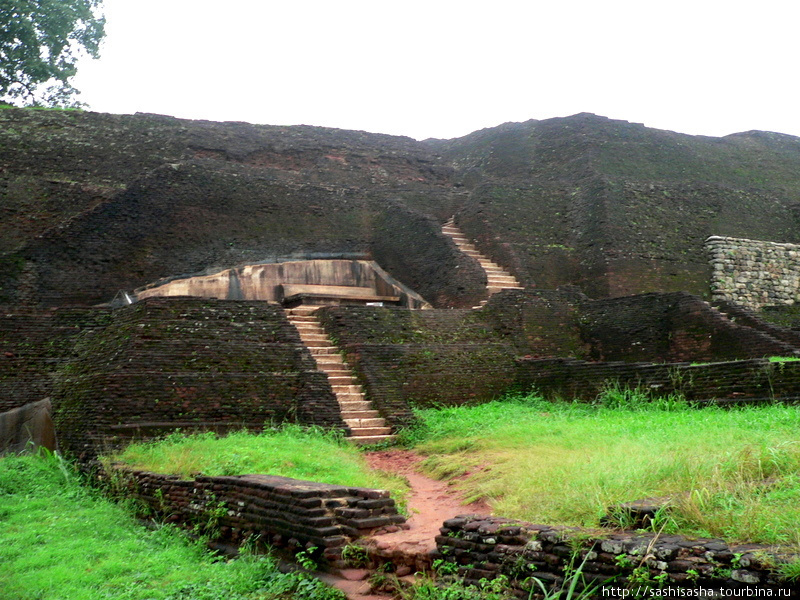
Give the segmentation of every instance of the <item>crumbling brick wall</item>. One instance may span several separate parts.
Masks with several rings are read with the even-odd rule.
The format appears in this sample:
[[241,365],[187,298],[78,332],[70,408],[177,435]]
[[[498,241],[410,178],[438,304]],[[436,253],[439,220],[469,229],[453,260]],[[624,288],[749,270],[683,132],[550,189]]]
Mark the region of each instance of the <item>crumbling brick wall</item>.
[[[712,590],[743,597],[770,590],[774,596],[795,597],[797,585],[780,579],[772,565],[788,558],[773,554],[771,547],[748,544],[741,546],[730,545],[721,540],[649,533],[615,532],[604,533],[576,528],[540,525],[498,517],[461,516],[445,521],[437,539],[437,552],[434,558],[451,564],[468,584],[479,585],[481,578],[490,580],[502,575],[507,577],[520,598],[530,599],[531,577],[537,578],[548,586],[562,584],[571,563],[575,566],[584,560],[583,580],[603,586],[597,597],[635,597],[631,591],[623,596],[622,589],[639,589],[645,597],[667,596],[658,593],[660,577],[662,589],[673,589],[676,598],[680,588],[692,588],[691,596],[704,589],[706,597],[712,597]],[[644,592],[647,584],[656,589],[652,592]],[[727,590],[740,590],[737,595]]]
[[387,491],[312,482],[270,475],[221,476],[217,477],[199,476],[190,481],[176,476],[132,470],[116,464],[104,477],[111,490],[137,501],[139,510],[147,516],[159,516],[168,522],[208,535],[216,543],[240,544],[251,537],[257,544],[300,550],[313,546],[320,550],[326,560],[337,561],[346,543],[380,528],[396,528],[406,522]]

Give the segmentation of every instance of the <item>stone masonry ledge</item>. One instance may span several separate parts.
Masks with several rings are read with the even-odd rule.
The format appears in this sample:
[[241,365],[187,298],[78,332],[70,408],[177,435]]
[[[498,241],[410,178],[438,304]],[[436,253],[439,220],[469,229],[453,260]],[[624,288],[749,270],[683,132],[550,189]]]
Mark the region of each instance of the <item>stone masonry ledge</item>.
[[144,515],[157,515],[172,523],[195,531],[199,528],[212,538],[211,542],[236,545],[254,537],[261,544],[287,548],[293,551],[304,548],[316,547],[323,558],[331,562],[339,560],[343,546],[358,538],[380,531],[392,531],[404,527],[406,518],[398,513],[395,503],[386,490],[334,485],[263,474],[232,476],[198,476],[193,479],[182,479],[177,476],[130,469],[125,465],[118,463],[111,466],[110,472],[100,475],[116,493],[137,500]]
[[700,588],[723,590],[773,590],[773,596],[798,597],[798,583],[782,579],[777,569],[780,564],[797,559],[796,555],[763,545],[752,544],[732,545],[722,540],[630,531],[603,532],[599,530],[542,525],[504,518],[464,515],[445,521],[436,539],[437,545],[434,558],[452,563],[466,582],[478,584],[479,580],[507,576],[520,597],[528,598],[529,580],[532,576],[551,586],[561,584],[571,563],[578,564],[585,559],[582,569],[585,581],[608,586],[651,585],[655,590],[660,585],[671,589]]

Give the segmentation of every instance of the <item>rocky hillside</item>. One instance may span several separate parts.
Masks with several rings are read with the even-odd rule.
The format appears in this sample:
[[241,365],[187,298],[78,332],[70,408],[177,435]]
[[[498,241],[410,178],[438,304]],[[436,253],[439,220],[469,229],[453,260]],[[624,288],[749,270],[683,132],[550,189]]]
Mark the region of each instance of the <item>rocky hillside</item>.
[[800,243],[800,138],[754,131],[720,138],[688,136],[586,114],[564,118],[503,125],[456,139],[418,142],[408,138],[303,126],[283,127],[181,120],[157,115],[110,115],[72,111],[0,109],[0,302],[45,305],[90,305],[110,300],[119,289],[131,289],[168,277],[287,257],[369,257],[438,306],[470,306],[482,294],[481,270],[460,254],[438,228],[451,214],[483,252],[513,272],[523,284],[547,289],[571,283],[592,297],[618,296],[637,292],[684,290],[705,295],[709,277],[701,241],[711,234]]

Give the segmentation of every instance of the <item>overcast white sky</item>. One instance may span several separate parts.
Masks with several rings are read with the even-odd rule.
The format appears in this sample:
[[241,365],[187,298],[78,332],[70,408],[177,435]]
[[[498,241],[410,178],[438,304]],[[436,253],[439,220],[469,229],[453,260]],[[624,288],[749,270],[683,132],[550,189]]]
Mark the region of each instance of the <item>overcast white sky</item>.
[[108,34],[100,61],[82,61],[74,83],[93,110],[116,113],[151,112],[187,118],[274,124],[308,124],[427,138],[450,138],[509,121],[541,119],[586,112],[692,134],[719,135],[757,129],[800,135],[800,80],[798,76],[800,4],[797,0],[606,0],[486,0],[477,3],[470,0],[105,0]]

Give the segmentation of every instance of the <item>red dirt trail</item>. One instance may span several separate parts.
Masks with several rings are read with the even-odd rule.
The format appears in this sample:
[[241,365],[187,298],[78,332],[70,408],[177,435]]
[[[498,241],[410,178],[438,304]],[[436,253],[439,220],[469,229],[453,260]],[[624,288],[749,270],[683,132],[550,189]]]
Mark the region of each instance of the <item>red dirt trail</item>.
[[[403,477],[408,481],[411,490],[407,498],[408,529],[374,536],[365,541],[375,555],[392,560],[398,567],[397,575],[401,575],[423,569],[430,564],[429,553],[436,548],[435,539],[444,520],[463,514],[492,514],[488,505],[482,502],[463,504],[463,495],[447,482],[434,480],[420,473],[417,468],[423,457],[409,450],[393,449],[365,453],[369,467]],[[350,600],[386,600],[386,596],[372,594],[368,583],[362,580],[370,574],[366,571],[353,569],[342,572],[342,578],[329,582],[346,593]]]

